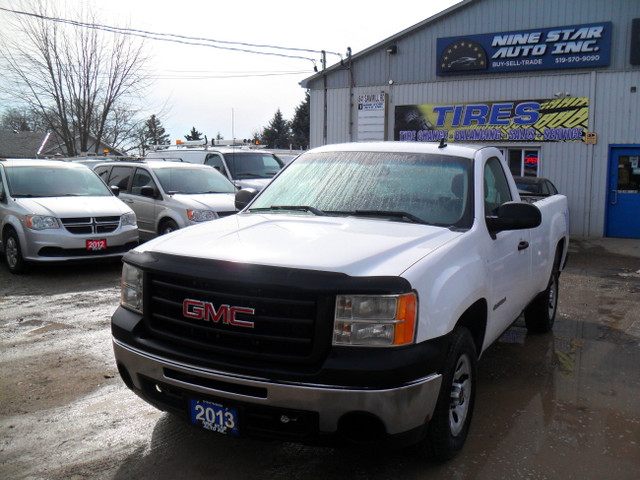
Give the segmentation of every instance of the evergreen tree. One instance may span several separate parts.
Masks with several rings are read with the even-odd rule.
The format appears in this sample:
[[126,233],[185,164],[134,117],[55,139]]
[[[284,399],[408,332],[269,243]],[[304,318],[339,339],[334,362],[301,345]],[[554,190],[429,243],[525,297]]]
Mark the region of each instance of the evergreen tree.
[[308,90],[305,95],[305,99],[299,104],[295,111],[294,116],[291,122],[291,142],[294,149],[305,149],[309,148],[310,140],[310,95]]
[[166,133],[165,129],[154,113],[150,118],[145,121],[144,128],[144,143],[147,145],[166,145],[170,144],[170,135]]
[[194,125],[188,135],[185,135],[185,139],[188,140],[201,140],[202,138],[202,133],[198,131],[197,130]]
[[273,118],[269,123],[267,127],[264,128],[261,137],[261,143],[265,145],[269,148],[289,148],[291,137],[290,123],[284,119],[282,112],[278,109]]

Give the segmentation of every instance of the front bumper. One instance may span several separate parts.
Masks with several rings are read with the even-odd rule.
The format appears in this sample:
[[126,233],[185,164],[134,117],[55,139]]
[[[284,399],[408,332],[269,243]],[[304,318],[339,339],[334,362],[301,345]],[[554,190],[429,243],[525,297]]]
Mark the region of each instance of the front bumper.
[[391,388],[381,389],[275,381],[265,378],[236,375],[175,362],[159,356],[148,354],[114,339],[113,343],[115,356],[120,373],[127,386],[146,401],[161,409],[188,416],[188,402],[190,398],[218,401],[241,410],[241,429],[245,434],[313,443],[318,443],[331,437],[339,437],[354,441],[385,441],[389,443],[413,443],[421,438],[426,424],[433,414],[441,385],[441,374],[434,374]]
[[[47,262],[73,260],[84,260],[98,258],[104,258],[121,257],[131,249],[138,245],[138,229],[134,226],[119,227],[115,232],[99,234],[71,234],[63,228],[36,231],[25,228],[24,237],[22,245],[22,252],[24,259],[30,261]],[[87,240],[100,240],[105,239],[108,247],[104,250],[91,251],[87,249]]]

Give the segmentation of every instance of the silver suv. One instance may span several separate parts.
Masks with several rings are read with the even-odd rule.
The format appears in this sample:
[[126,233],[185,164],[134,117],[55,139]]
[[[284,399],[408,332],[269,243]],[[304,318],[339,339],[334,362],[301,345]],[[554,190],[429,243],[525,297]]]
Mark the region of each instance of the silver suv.
[[50,262],[56,261],[119,257],[138,244],[138,231],[134,212],[116,197],[88,167],[67,162],[47,160],[0,160],[0,239],[7,266],[12,273],[21,273],[29,261]]
[[146,239],[201,222],[215,219],[236,213],[235,202],[235,187],[231,182],[216,170],[206,166],[172,161],[142,161],[138,162],[112,162],[96,165],[93,170],[112,188],[119,187],[119,197],[133,209],[137,217],[140,236]]

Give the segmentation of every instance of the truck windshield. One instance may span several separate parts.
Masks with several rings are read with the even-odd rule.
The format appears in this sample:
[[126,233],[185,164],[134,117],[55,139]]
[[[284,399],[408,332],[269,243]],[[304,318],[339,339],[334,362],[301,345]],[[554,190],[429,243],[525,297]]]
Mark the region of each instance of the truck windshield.
[[63,167],[42,165],[44,166],[14,166],[6,169],[10,194],[15,198],[24,197],[49,197],[72,196],[111,196],[111,192],[95,173],[86,167]]
[[235,192],[235,188],[230,181],[215,170],[209,167],[197,168],[179,168],[163,167],[154,170],[165,192],[169,194],[177,193],[186,194],[221,193],[231,193]]
[[269,152],[250,151],[252,152],[237,152],[224,154],[233,179],[270,178],[274,176],[283,166],[282,161]]
[[343,215],[385,218],[391,220],[470,228],[473,221],[471,182],[471,160],[463,158],[443,155],[407,153],[371,152],[326,152],[303,154],[267,187],[252,205],[249,211],[300,211],[333,215]]

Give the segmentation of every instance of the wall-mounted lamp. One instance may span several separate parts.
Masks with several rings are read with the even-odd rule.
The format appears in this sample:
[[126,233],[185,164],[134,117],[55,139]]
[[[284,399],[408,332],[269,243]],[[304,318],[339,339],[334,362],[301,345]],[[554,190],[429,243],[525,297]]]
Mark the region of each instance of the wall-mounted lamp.
[[397,54],[397,47],[396,45],[392,45],[388,47],[387,46],[386,52],[391,55],[393,55]]
[[571,94],[568,92],[558,92],[554,93],[554,95],[555,98],[567,98],[571,97]]

